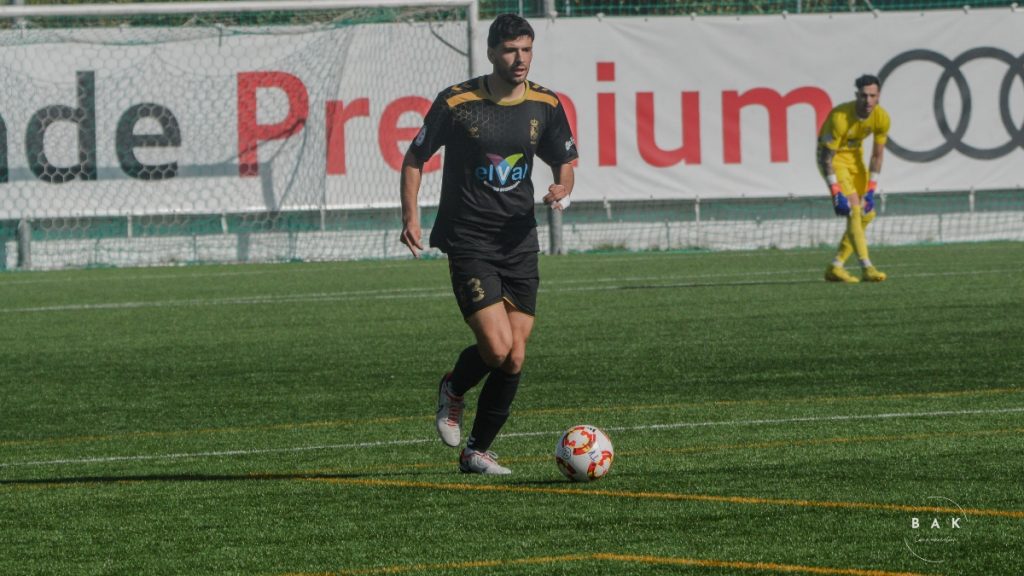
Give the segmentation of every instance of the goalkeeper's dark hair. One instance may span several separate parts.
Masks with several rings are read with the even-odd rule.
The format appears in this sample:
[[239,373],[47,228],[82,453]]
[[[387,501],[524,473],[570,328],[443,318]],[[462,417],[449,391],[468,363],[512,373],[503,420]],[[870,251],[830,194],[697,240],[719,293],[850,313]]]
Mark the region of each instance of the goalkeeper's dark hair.
[[881,90],[881,84],[880,80],[877,76],[868,74],[864,74],[855,80],[855,87],[860,90],[867,86],[874,85],[878,86]]
[[507,13],[497,16],[490,26],[488,34],[487,44],[489,48],[494,48],[504,41],[514,40],[522,36],[529,36],[532,41],[535,37],[534,30],[527,20],[515,14]]

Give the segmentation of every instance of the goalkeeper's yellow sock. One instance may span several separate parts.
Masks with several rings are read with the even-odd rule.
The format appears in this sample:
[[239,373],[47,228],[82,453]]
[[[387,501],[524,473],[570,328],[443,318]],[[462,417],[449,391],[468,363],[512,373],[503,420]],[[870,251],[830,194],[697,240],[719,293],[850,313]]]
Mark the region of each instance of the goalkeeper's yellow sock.
[[860,205],[851,207],[851,212],[848,218],[847,229],[847,236],[849,236],[862,268],[867,268],[873,266],[870,262],[863,223],[862,209]]
[[[852,241],[848,232],[845,231],[840,243],[839,250],[834,258],[833,265],[842,267],[854,251],[854,246]],[[861,216],[861,228],[866,232],[867,227],[877,215],[877,211],[873,211]],[[866,243],[866,234],[865,241]]]
[[846,261],[853,252],[853,246],[850,240],[849,235],[845,230],[839,246],[839,250],[833,260],[832,264],[836,267],[843,267]]

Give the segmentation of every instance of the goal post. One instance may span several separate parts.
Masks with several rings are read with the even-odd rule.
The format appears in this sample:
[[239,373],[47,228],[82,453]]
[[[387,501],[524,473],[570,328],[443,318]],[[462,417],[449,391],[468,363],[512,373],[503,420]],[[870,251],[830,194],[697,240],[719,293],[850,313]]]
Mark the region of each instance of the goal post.
[[[39,269],[91,266],[132,266],[203,262],[329,260],[394,256],[400,227],[398,183],[402,156],[437,91],[474,75],[474,50],[479,50],[479,9],[476,0],[270,0],[266,1],[0,6],[0,67],[4,76],[0,99],[0,269],[30,266]],[[439,198],[440,174],[435,161],[424,178],[422,197],[428,219]]]

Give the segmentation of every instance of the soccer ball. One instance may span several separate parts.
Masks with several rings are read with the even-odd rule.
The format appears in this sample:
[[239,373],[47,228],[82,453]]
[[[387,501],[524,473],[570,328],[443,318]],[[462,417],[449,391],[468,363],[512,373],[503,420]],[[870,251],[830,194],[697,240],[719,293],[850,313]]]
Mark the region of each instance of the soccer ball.
[[606,475],[610,470],[614,457],[614,448],[608,436],[602,430],[590,425],[578,425],[567,430],[561,437],[557,443],[554,456],[559,470],[572,481],[589,481],[598,479]]

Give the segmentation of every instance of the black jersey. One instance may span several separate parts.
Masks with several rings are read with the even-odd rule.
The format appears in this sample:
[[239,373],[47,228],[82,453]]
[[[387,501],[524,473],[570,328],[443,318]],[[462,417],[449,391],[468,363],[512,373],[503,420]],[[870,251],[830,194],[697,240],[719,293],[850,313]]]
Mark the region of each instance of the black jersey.
[[528,80],[523,98],[515,102],[499,104],[490,95],[485,77],[479,77],[448,88],[437,96],[410,148],[416,159],[424,163],[442,146],[446,146],[440,203],[437,218],[430,235],[430,244],[449,254],[490,256],[507,255],[539,250],[534,213],[534,191],[532,178],[536,156],[554,167],[577,159],[577,150],[564,111],[556,94]]

